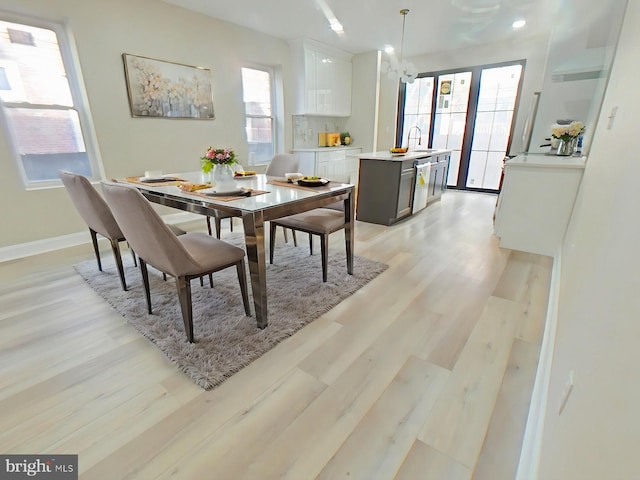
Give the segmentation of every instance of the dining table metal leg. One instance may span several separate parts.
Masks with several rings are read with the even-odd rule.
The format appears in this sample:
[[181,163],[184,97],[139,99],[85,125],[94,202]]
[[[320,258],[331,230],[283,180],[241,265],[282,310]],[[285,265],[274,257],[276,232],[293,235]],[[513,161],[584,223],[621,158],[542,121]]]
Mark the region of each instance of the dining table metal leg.
[[355,221],[355,210],[354,193],[352,189],[350,194],[344,201],[345,223],[345,243],[347,266],[347,271],[351,276],[353,273],[353,257]]
[[268,327],[267,310],[266,267],[264,228],[264,217],[262,212],[247,212],[242,217],[245,236],[245,243],[249,268],[254,306],[258,328],[264,328]]

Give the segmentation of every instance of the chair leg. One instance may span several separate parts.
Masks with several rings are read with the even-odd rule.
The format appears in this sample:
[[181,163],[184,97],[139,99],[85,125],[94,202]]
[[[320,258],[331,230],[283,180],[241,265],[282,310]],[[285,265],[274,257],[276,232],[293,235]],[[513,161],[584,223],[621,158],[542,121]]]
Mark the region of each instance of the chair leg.
[[283,228],[283,232],[284,240],[285,243],[288,243],[288,237],[287,230],[284,226]]
[[251,317],[250,305],[248,295],[248,291],[246,273],[244,264],[244,260],[240,260],[236,265],[239,283],[240,285],[242,297],[246,315]]
[[121,283],[123,291],[127,291],[127,287],[124,273],[124,269],[118,240],[110,240],[113,253],[116,263]]
[[184,325],[188,340],[190,343],[194,343],[194,338],[192,314],[192,306],[190,282],[185,276],[176,277],[176,285],[183,318]]
[[310,255],[313,255],[313,236],[310,232],[309,234],[309,243]]
[[96,258],[99,271],[102,271],[102,268],[100,255],[98,245],[97,234],[94,230],[90,229],[89,228],[91,236],[94,250]]
[[152,310],[150,294],[148,271],[146,263],[141,257],[139,261],[141,273],[142,275],[145,294],[148,309],[148,313],[152,315]]
[[221,238],[221,219],[217,217],[214,217],[215,228],[216,232],[216,238],[219,239]]
[[137,266],[137,257],[134,250],[130,247],[129,243],[127,241],[127,244],[131,252],[133,260],[134,266],[138,267]]
[[270,222],[269,246],[270,250],[270,264],[273,264],[275,245],[276,230],[277,226],[272,222]]
[[210,288],[213,288],[213,277],[211,273],[207,276],[209,277]]
[[206,216],[206,221],[208,233],[211,237],[212,235],[212,231],[210,217],[208,216]]
[[166,283],[167,279],[166,273],[164,273],[163,271],[163,279]]
[[[295,247],[297,247],[297,242],[296,231],[292,229],[291,232],[292,232],[293,242]],[[285,231],[286,233],[286,228]]]
[[320,235],[321,247],[322,269],[323,282],[327,283],[327,275],[328,253],[328,244],[329,236],[324,234]]
[[200,283],[200,286],[203,287],[204,285],[204,281],[202,275],[199,279]]
[[230,226],[230,231],[233,232],[233,217],[231,217],[229,218]]

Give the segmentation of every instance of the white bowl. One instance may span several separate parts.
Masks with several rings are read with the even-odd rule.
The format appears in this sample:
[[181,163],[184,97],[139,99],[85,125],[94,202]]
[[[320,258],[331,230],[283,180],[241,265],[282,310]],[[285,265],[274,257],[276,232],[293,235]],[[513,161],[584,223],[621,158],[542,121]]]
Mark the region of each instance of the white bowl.
[[285,177],[288,181],[293,182],[299,180],[305,176],[301,173],[297,172],[295,173],[285,173]]

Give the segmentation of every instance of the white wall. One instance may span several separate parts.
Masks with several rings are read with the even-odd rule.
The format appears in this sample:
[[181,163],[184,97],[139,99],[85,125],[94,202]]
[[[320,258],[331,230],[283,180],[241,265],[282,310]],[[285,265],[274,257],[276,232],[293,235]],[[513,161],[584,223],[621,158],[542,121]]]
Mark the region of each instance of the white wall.
[[[640,159],[635,147],[640,115],[640,97],[637,93],[637,81],[639,77],[638,50],[640,43],[640,2],[631,1],[628,5],[618,48],[597,129],[595,133],[582,184],[562,250],[562,267],[557,336],[552,368],[548,408],[544,425],[539,479],[624,480],[638,478],[640,443],[640,383],[637,378],[640,361],[640,296],[638,292],[640,265],[640,216],[638,212],[640,197],[637,180]],[[558,403],[570,371],[574,371],[575,386],[562,414],[558,416]],[[607,129],[609,112],[615,107],[619,108],[611,129]]]
[[[107,178],[139,174],[151,169],[169,172],[199,169],[199,158],[209,145],[232,146],[242,162],[248,156],[245,138],[240,68],[247,65],[268,65],[281,69],[285,93],[291,80],[289,48],[286,42],[154,0],[116,0],[102,1],[64,0],[0,0],[0,9],[50,19],[67,19],[74,35],[101,154]],[[129,108],[121,53],[133,54],[191,65],[207,67],[212,70],[215,120],[176,120],[153,118],[131,118]],[[74,210],[63,188],[25,191],[13,162],[4,133],[0,130],[0,164],[3,174],[3,187],[0,191],[0,201],[3,207],[0,247],[82,231],[86,228]],[[291,113],[285,108],[292,102],[285,97],[284,151],[291,149]]]

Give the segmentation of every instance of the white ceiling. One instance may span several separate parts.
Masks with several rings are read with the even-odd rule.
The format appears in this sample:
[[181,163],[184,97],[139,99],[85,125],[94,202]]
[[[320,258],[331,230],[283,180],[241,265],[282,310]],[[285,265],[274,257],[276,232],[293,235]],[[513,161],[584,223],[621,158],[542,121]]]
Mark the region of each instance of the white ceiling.
[[[309,38],[353,54],[382,49],[389,44],[400,50],[402,27],[401,7],[411,10],[406,18],[404,56],[409,57],[432,52],[437,52],[514,39],[518,36],[531,36],[545,31],[559,14],[559,4],[567,5],[566,0],[270,0],[235,0],[231,2],[219,0],[163,0],[163,1],[214,17],[286,40],[302,38]],[[327,17],[335,16],[345,28],[341,36],[330,30]],[[510,25],[518,18],[524,18],[528,23],[522,30],[514,31]],[[582,21],[588,10],[576,19]],[[581,0],[590,3],[596,3],[592,0]]]

